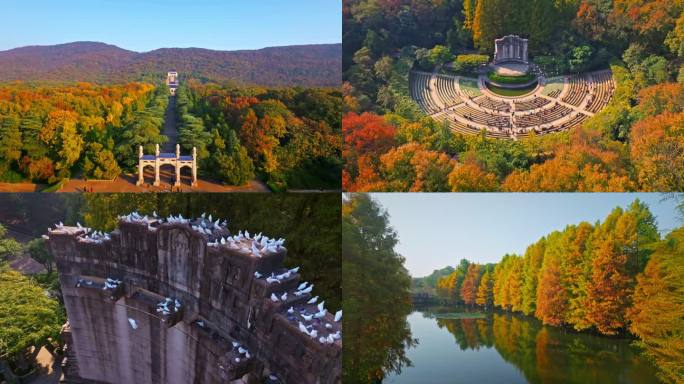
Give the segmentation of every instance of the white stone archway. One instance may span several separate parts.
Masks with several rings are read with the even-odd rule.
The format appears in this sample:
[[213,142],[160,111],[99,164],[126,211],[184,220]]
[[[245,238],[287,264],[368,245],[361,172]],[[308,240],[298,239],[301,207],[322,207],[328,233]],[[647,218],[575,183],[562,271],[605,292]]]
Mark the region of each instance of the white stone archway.
[[160,174],[160,169],[162,165],[172,165],[175,169],[175,176],[174,186],[181,186],[181,181],[180,171],[182,167],[187,167],[191,168],[192,174],[192,181],[191,186],[197,187],[197,173],[196,148],[193,146],[193,151],[191,156],[182,156],[180,153],[180,146],[176,144],[176,153],[160,153],[159,146],[157,143],[154,155],[145,155],[142,146],[139,146],[138,180],[136,185],[140,185],[144,184],[144,168],[150,166],[154,168],[155,179],[152,185],[157,186],[161,185]]

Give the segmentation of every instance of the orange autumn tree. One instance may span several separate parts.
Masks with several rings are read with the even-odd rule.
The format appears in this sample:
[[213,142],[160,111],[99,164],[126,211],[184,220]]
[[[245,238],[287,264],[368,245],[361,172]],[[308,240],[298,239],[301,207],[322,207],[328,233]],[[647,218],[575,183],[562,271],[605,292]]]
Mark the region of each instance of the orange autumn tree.
[[480,280],[480,283],[478,288],[476,300],[476,304],[477,304],[486,308],[491,307],[493,304],[492,288],[493,290],[492,282],[492,278],[489,269],[486,269]]
[[684,228],[679,228],[668,235],[666,239],[654,245],[654,251],[643,273],[637,277],[637,284],[633,299],[634,303],[627,313],[630,323],[630,331],[641,339],[639,343],[645,350],[646,354],[655,361],[660,371],[659,376],[666,382],[684,382],[684,364],[684,333],[676,331],[684,329]]
[[476,301],[479,284],[480,277],[480,273],[482,266],[474,263],[469,265],[467,273],[461,287],[460,293],[464,304],[469,305],[474,305]]
[[452,192],[482,192],[497,191],[499,187],[496,175],[484,171],[474,162],[467,162],[467,163],[455,165],[448,177],[448,181]]
[[563,234],[559,232],[554,232],[548,236],[542,265],[539,274],[539,282],[537,288],[536,307],[535,316],[545,324],[557,326],[564,323],[564,318],[567,307],[567,296],[561,278],[561,262],[565,250],[561,246],[561,241]]
[[358,175],[366,175],[375,174],[379,161],[379,157],[395,145],[395,127],[385,121],[383,117],[367,112],[359,115],[351,111],[342,118],[342,130],[344,141],[342,155],[344,163],[343,174],[343,186],[345,190],[352,191],[362,190],[366,181],[360,185],[356,185]]
[[380,157],[380,171],[386,183],[387,191],[419,192],[423,190],[427,192],[445,190],[448,185],[448,176],[455,163],[446,154],[430,150],[417,143],[409,143],[393,149]]
[[628,172],[630,168],[629,159],[622,143],[602,137],[600,132],[579,127],[573,131],[570,144],[560,145],[556,150],[555,157],[541,164],[533,164],[529,171],[515,170],[503,181],[502,189],[509,192],[536,191],[586,191],[627,191],[634,190],[635,186]]
[[648,191],[669,191],[684,190],[684,130],[684,112],[676,113],[666,112],[654,117],[650,117],[636,123],[632,129],[630,148],[636,171],[636,175],[642,189]]

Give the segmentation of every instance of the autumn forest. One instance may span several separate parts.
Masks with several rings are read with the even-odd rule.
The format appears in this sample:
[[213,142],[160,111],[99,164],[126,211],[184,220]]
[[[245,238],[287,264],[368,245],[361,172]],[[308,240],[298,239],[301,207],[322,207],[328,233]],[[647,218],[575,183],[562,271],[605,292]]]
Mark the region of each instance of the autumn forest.
[[[179,142],[185,152],[197,146],[201,176],[214,178],[230,185],[241,185],[259,175],[274,191],[292,188],[339,189],[340,151],[339,107],[340,93],[334,89],[312,88],[287,88],[231,87],[191,82],[180,87],[177,102]],[[169,100],[167,86],[147,83],[131,83],[120,85],[101,85],[89,83],[78,83],[70,85],[41,85],[18,82],[0,85],[0,182],[31,182],[54,184],[71,177],[90,179],[111,180],[123,172],[135,172],[137,168],[137,148],[142,145],[147,153],[154,153],[154,146],[169,140],[161,133]]]

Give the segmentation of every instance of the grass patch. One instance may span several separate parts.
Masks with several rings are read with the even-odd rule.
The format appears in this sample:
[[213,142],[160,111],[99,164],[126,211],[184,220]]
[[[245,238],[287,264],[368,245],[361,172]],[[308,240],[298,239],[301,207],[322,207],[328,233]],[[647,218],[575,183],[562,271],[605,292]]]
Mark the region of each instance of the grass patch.
[[564,81],[562,77],[557,77],[553,78],[547,79],[546,83],[542,91],[542,94],[547,96],[554,92],[555,91],[562,90],[564,86]]
[[528,94],[535,90],[537,85],[535,84],[524,88],[516,89],[511,89],[498,87],[491,84],[486,84],[487,88],[494,93],[501,96],[512,97],[523,96]]
[[461,78],[459,81],[460,85],[461,88],[466,92],[474,97],[479,96],[482,94],[479,88],[476,80],[465,79]]
[[486,318],[486,313],[468,313],[458,312],[456,313],[443,313],[435,314],[434,317],[440,319],[482,319]]

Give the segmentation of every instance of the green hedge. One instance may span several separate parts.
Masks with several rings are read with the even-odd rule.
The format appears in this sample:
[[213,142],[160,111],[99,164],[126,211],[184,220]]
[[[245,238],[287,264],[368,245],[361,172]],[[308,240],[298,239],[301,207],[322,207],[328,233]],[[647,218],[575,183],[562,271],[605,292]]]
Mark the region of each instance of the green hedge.
[[452,67],[454,71],[458,72],[462,72],[469,73],[475,71],[480,65],[488,63],[489,59],[488,55],[470,54],[463,55],[458,55],[454,61]]
[[503,84],[522,84],[527,83],[535,79],[536,75],[528,74],[520,76],[506,76],[500,75],[492,72],[488,74],[490,80],[496,83]]

